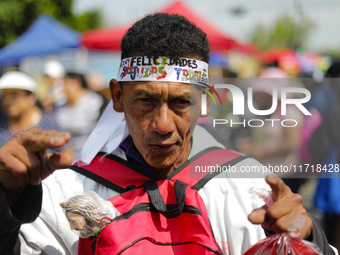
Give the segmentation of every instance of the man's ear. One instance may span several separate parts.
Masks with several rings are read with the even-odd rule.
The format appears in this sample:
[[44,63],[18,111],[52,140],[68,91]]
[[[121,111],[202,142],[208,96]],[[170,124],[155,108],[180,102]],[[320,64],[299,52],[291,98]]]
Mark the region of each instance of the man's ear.
[[111,96],[113,103],[113,107],[115,111],[119,112],[123,112],[122,94],[122,89],[118,81],[114,79],[111,79],[110,82],[110,90]]
[[[208,116],[210,113],[210,112],[211,96],[208,94],[204,92],[206,97],[206,114],[202,114],[202,112],[201,110],[200,117],[202,117],[203,118]],[[207,89],[213,96],[213,92],[212,90],[207,88]],[[214,87],[214,84],[210,84],[211,87]],[[202,109],[202,105],[201,108]]]

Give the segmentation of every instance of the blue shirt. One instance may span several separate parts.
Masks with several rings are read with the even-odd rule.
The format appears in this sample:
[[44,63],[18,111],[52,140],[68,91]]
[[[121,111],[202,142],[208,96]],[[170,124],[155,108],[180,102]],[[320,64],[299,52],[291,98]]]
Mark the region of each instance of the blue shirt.
[[[4,116],[0,118],[0,147],[13,138],[15,134],[11,131],[9,126],[8,124],[8,120],[7,116]],[[57,124],[53,116],[43,111],[42,110],[42,114],[41,119],[37,126],[35,126],[35,127],[46,130],[54,130],[61,131],[60,127]]]

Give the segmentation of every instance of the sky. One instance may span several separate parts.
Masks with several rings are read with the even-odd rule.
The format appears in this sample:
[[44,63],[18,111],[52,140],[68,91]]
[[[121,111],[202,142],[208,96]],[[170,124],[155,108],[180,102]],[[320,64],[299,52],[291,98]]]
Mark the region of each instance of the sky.
[[[286,13],[298,21],[300,20],[301,15],[307,16],[315,23],[316,27],[308,38],[306,48],[312,51],[326,49],[331,50],[340,47],[340,0],[284,0],[286,1],[273,0],[182,0],[183,2],[204,19],[217,27],[226,34],[242,42],[248,42],[252,31],[257,24],[262,24],[265,26],[271,26],[279,16]],[[112,27],[131,23],[147,14],[158,10],[171,3],[174,0],[140,0],[136,1],[98,0],[75,0],[73,8],[76,13],[81,13],[88,10],[97,9],[102,13],[104,20],[104,27]],[[233,11],[239,9],[244,11],[238,15]]]

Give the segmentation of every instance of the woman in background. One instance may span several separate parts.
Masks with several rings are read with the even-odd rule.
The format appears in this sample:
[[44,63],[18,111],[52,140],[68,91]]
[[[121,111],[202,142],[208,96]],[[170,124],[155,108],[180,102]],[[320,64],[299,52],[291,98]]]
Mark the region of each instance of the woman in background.
[[66,96],[67,100],[63,105],[56,107],[54,112],[58,125],[65,131],[69,132],[71,135],[70,146],[73,151],[73,157],[78,160],[82,147],[96,124],[101,112],[101,110],[105,102],[102,96],[88,89],[87,83],[83,75],[78,73],[68,72],[65,76],[63,82],[63,92]]
[[36,127],[47,130],[60,130],[53,116],[47,113],[37,106],[37,99],[35,93],[38,86],[35,80],[31,77],[24,73],[16,71],[11,71],[6,73],[0,78],[1,102],[3,113],[0,119],[0,146],[4,145],[9,140],[19,131],[23,131],[33,127]]

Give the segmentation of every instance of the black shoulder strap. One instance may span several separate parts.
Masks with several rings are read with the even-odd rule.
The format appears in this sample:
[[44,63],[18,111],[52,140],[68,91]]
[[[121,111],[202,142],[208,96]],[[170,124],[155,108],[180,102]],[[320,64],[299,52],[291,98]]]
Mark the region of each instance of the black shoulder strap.
[[129,162],[111,154],[106,154],[99,152],[89,165],[81,161],[75,162],[70,168],[75,171],[103,185],[120,193],[127,191],[133,188],[141,186],[143,183],[155,178],[151,174],[137,167]]
[[248,157],[233,150],[222,149],[217,147],[212,147],[203,151],[196,155],[185,163],[179,168],[170,174],[167,178],[174,180],[179,180],[188,183],[190,187],[196,190],[200,189],[210,180],[222,172],[218,170],[218,166],[221,167],[225,166],[229,168],[239,162]]
[[[140,187],[144,183],[152,179],[157,180],[153,175],[137,167],[129,162],[111,154],[107,155],[103,153],[99,153],[92,161],[89,165],[81,161],[78,161],[69,168],[103,185],[120,193],[122,193],[136,187]],[[216,147],[212,147],[203,151],[186,162],[179,168],[170,174],[166,179],[177,180],[190,184],[188,185],[197,191],[206,184],[211,179],[220,173],[218,171],[212,172],[211,166],[222,166],[228,164],[233,165],[245,158],[245,156],[234,151],[222,149]],[[210,170],[211,171],[205,171],[207,170],[197,172],[198,167]]]

